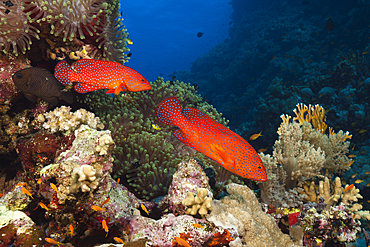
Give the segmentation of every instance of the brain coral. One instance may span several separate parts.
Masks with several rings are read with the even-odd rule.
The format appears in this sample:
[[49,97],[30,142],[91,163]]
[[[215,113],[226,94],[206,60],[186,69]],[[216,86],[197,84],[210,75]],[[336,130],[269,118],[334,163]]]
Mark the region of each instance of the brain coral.
[[[203,162],[205,166],[215,165],[215,163],[202,154],[195,151],[189,147],[184,145],[171,135],[173,130],[177,127],[162,124],[158,121],[155,114],[155,110],[158,104],[164,99],[171,96],[176,96],[182,103],[183,107],[193,107],[199,109],[226,126],[227,122],[211,105],[203,101],[202,97],[196,93],[196,89],[189,84],[176,81],[170,81],[164,82],[162,77],[152,83],[152,90],[148,91],[122,94],[112,97],[103,91],[96,92],[85,97],[82,101],[88,105],[91,110],[95,111],[96,115],[100,117],[105,126],[111,131],[113,138],[117,146],[114,153],[114,174],[116,178],[120,177],[122,182],[126,186],[140,198],[151,199],[156,197],[165,195],[172,180],[172,176],[178,164],[185,155],[190,155],[198,158]],[[147,188],[147,184],[152,185]]]

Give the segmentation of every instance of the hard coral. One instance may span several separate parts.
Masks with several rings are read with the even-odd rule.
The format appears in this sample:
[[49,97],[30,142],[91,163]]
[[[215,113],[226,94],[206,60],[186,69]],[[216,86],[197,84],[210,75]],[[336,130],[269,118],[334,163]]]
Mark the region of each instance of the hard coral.
[[32,220],[24,212],[20,211],[11,211],[7,209],[5,205],[0,204],[0,232],[1,240],[0,244],[3,246],[34,246],[32,245],[42,246],[42,240],[43,234]]
[[288,235],[282,233],[273,218],[263,212],[254,192],[246,186],[235,184],[233,183],[226,186],[229,195],[220,200],[213,200],[212,204],[213,208],[212,212],[206,217],[207,220],[212,222],[217,226],[222,227],[229,230],[235,240],[230,242],[230,246],[249,246],[253,247],[262,246],[295,246]]
[[[216,227],[208,222],[207,221],[195,219],[188,215],[184,215],[175,217],[173,214],[167,214],[157,221],[150,218],[140,216],[136,216],[130,221],[129,228],[130,235],[129,238],[131,242],[144,237],[149,240],[146,246],[152,246],[169,247],[173,246],[173,241],[175,237],[185,236],[188,242],[191,242],[191,246],[200,247],[213,237],[215,231],[219,231],[223,228]],[[195,227],[194,224],[201,224],[205,227]]]
[[[350,143],[346,140],[351,138],[348,132],[344,133],[340,131],[336,133],[329,127],[329,134],[321,133],[326,131],[325,116],[325,112],[323,108],[317,105],[316,107],[308,106],[298,105],[298,109],[294,110],[296,117],[291,121],[292,116],[281,114],[282,122],[278,130],[279,138],[275,143],[272,157],[261,153],[260,156],[268,172],[268,181],[260,184],[262,202],[276,206],[294,207],[302,203],[306,196],[303,192],[302,186],[304,181],[318,175],[322,175],[322,168],[332,173],[341,173],[350,168],[348,165],[352,161],[346,155]],[[313,122],[316,128],[313,128],[310,122]]]
[[330,186],[330,181],[326,176],[324,180],[319,180],[319,194],[317,195],[315,186],[316,187],[314,182],[311,182],[310,186],[304,185],[303,187],[305,192],[308,196],[308,200],[312,202],[318,203],[320,197],[324,199],[328,209],[333,206],[340,202],[349,207],[349,208],[353,213],[363,208],[360,204],[353,202],[358,202],[358,200],[363,198],[359,192],[361,191],[354,186],[347,185],[345,188],[342,188],[342,185],[340,177],[336,177]]
[[[198,162],[193,159],[188,160],[190,161],[179,163],[177,170],[173,175],[173,179],[168,191],[168,194],[161,201],[159,207],[165,210],[169,210],[175,214],[185,214],[187,210],[185,207],[194,205],[194,215],[200,210],[201,215],[207,214],[207,207],[211,208],[209,203],[212,201],[213,195],[210,188],[207,176]],[[187,201],[190,205],[185,205],[183,203],[189,193],[194,199],[193,193],[197,193],[197,197],[203,200],[196,200],[199,202],[191,201],[192,202]],[[199,208],[201,203],[202,210]],[[204,201],[207,196],[207,202]],[[189,207],[190,210],[193,207]]]
[[86,124],[93,128],[103,129],[104,125],[100,121],[99,117],[95,117],[94,113],[89,112],[84,109],[80,109],[75,112],[71,112],[71,107],[62,106],[58,108],[56,108],[52,111],[45,113],[44,115],[48,121],[43,124],[44,129],[49,129],[53,133],[59,131],[64,131],[68,133],[76,129],[82,124]]
[[330,240],[336,242],[341,242],[345,243],[354,242],[356,239],[356,234],[361,231],[360,227],[361,223],[354,218],[354,214],[349,211],[347,207],[345,207],[343,203],[337,206],[333,206],[319,213],[315,208],[309,209],[301,221],[301,225],[304,231],[304,244],[310,246],[315,246],[317,243],[325,241],[327,242]]
[[183,199],[182,204],[183,206],[187,206],[189,208],[184,212],[187,214],[195,215],[198,213],[202,216],[206,215],[208,212],[208,210],[212,210],[212,204],[211,206],[212,199],[211,197],[207,197],[207,196],[209,192],[207,189],[202,188],[198,188],[197,190],[197,194],[194,198],[194,194],[191,192],[188,193],[187,198]]

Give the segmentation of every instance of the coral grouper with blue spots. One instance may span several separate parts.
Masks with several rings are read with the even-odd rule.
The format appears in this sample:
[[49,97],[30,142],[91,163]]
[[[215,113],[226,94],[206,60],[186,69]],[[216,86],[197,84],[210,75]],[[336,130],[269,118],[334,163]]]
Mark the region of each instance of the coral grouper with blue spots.
[[176,97],[169,97],[162,101],[157,107],[156,112],[159,121],[168,125],[174,125],[179,128],[173,133],[177,139],[196,150],[206,155],[221,165],[228,170],[244,178],[260,181],[267,181],[266,171],[260,158],[256,151],[248,142],[238,135],[197,109],[191,108],[184,108],[182,111],[180,103]]
[[113,93],[117,94],[122,91],[138,92],[139,91],[150,90],[152,85],[140,74],[136,71],[128,67],[116,62],[91,59],[81,59],[74,63],[73,68],[65,61],[63,60],[58,63],[55,68],[54,76],[64,85],[72,83],[76,83],[74,87],[76,92],[85,93],[101,89],[109,89],[106,93]]

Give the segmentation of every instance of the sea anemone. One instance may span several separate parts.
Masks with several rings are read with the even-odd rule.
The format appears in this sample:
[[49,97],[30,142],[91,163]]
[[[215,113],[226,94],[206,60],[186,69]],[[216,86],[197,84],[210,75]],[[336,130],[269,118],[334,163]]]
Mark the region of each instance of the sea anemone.
[[34,37],[39,39],[38,33],[40,32],[38,29],[31,25],[31,22],[27,15],[22,11],[23,7],[23,4],[21,0],[13,0],[12,2],[10,1],[4,2],[4,5],[0,5],[0,51],[7,53],[11,47],[15,55],[19,54],[17,46],[19,46],[21,52],[24,53],[28,50],[30,50],[30,46],[32,43],[31,38]]
[[[38,34],[42,29],[44,35],[47,34],[59,37],[64,43],[75,41],[76,39],[85,40],[85,44],[91,44],[97,47],[101,52],[103,56],[110,60],[121,62],[127,62],[124,52],[128,51],[126,39],[127,34],[119,14],[120,5],[118,0],[78,0],[72,1],[64,0],[54,1],[48,0],[44,1],[40,0],[29,1],[23,0],[6,1],[0,8],[0,42],[2,46],[0,50],[6,53],[11,47],[14,54],[19,55],[17,45],[24,54],[27,49],[31,50],[32,38],[40,39]],[[44,38],[53,39],[47,36]]]

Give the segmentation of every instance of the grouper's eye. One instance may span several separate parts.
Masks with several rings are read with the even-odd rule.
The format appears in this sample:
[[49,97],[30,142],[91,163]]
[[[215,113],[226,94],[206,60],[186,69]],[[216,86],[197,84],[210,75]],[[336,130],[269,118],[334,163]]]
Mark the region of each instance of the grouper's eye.
[[16,76],[19,80],[20,79],[22,78],[22,74],[18,73],[17,72]]

